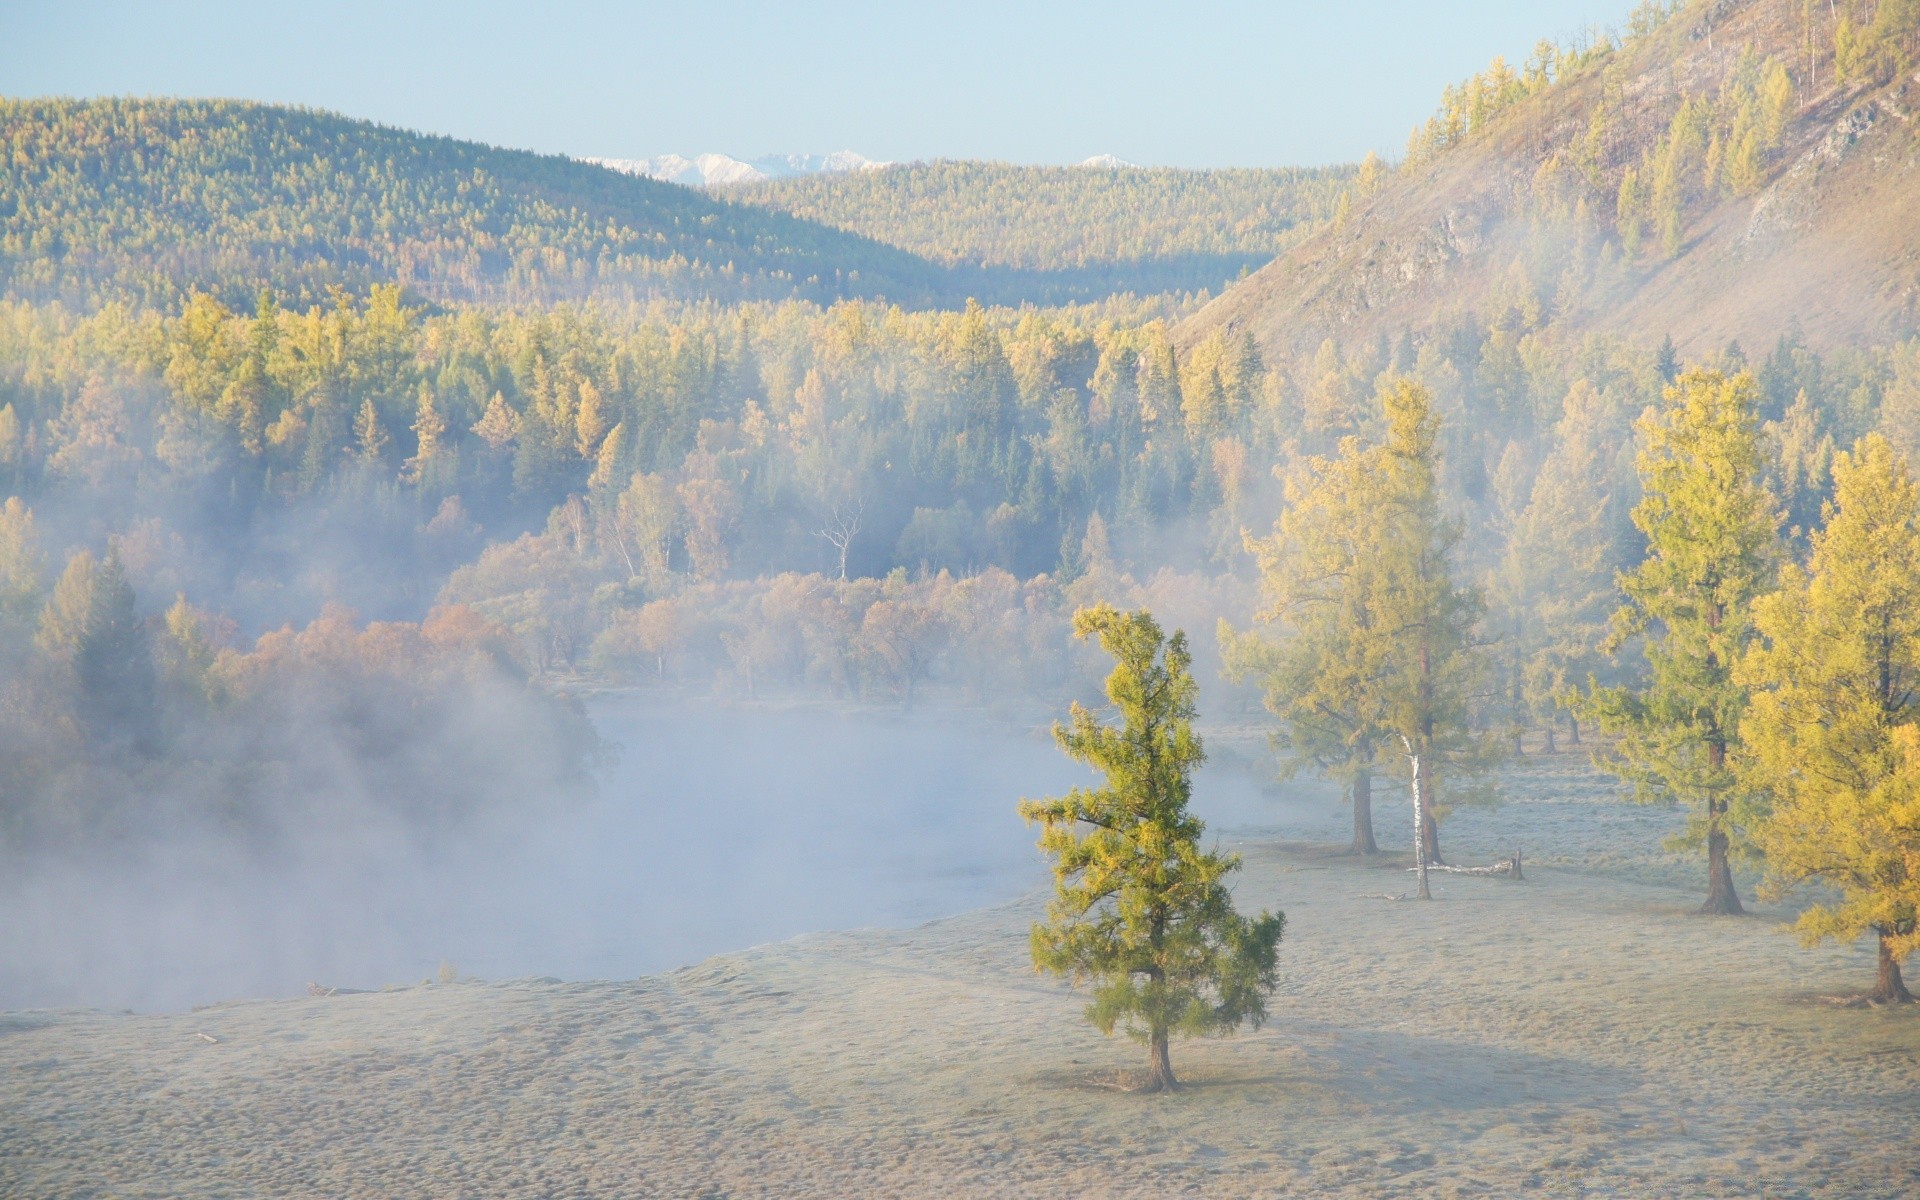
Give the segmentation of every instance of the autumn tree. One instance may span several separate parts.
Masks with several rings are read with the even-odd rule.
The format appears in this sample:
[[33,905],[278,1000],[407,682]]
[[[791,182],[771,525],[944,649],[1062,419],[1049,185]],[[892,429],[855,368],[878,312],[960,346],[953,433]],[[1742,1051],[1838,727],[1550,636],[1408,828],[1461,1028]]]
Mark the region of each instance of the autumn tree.
[[1371,526],[1369,624],[1378,633],[1369,670],[1388,732],[1406,753],[1421,807],[1421,849],[1426,862],[1442,862],[1437,827],[1447,808],[1441,786],[1449,774],[1471,774],[1484,768],[1497,754],[1492,736],[1473,727],[1469,704],[1485,685],[1487,666],[1477,632],[1484,606],[1477,590],[1458,581],[1453,557],[1461,531],[1441,510],[1438,481],[1440,425],[1425,387],[1402,377],[1381,389],[1388,433],[1381,450]]
[[1403,377],[1384,384],[1380,397],[1387,424],[1386,440],[1373,446],[1348,436],[1333,459],[1310,459],[1306,477],[1289,484],[1289,504],[1270,539],[1250,539],[1271,604],[1262,617],[1284,630],[1281,640],[1265,646],[1227,634],[1230,667],[1261,677],[1269,709],[1283,720],[1279,741],[1295,764],[1313,763],[1348,784],[1355,803],[1354,849],[1365,852],[1374,844],[1369,816],[1372,768],[1381,752],[1405,755],[1421,797],[1420,847],[1427,861],[1439,862],[1440,783],[1448,770],[1477,770],[1490,755],[1490,740],[1472,727],[1467,706],[1486,673],[1475,631],[1482,607],[1476,591],[1456,581],[1452,557],[1459,530],[1440,510],[1437,479],[1439,426],[1425,388]]
[[1116,664],[1105,686],[1120,723],[1112,726],[1075,702],[1068,725],[1055,724],[1054,738],[1066,754],[1103,775],[1102,785],[1074,789],[1062,797],[1020,803],[1022,817],[1043,827],[1039,846],[1053,858],[1056,890],[1046,922],[1034,924],[1031,941],[1034,966],[1094,987],[1086,1018],[1106,1035],[1118,1027],[1149,1046],[1148,1092],[1176,1087],[1169,1052],[1170,1035],[1219,1035],[1265,1020],[1265,998],[1276,985],[1276,951],[1284,926],[1283,914],[1263,912],[1252,920],[1236,914],[1225,880],[1239,865],[1238,857],[1201,849],[1204,824],[1189,812],[1193,770],[1205,757],[1192,727],[1197,691],[1185,634],[1166,636],[1148,611],[1125,613],[1104,605],[1075,612],[1074,635],[1096,638]]
[[[1516,630],[1510,652],[1521,676],[1523,714],[1544,723],[1549,751],[1554,747],[1554,722],[1585,676],[1598,668],[1598,649],[1615,596],[1612,576],[1619,560],[1626,504],[1616,496],[1615,468],[1624,422],[1614,423],[1607,403],[1590,384],[1580,380],[1567,395],[1552,449],[1536,472],[1523,507],[1508,534],[1506,552],[1495,581],[1504,624]],[[1579,742],[1578,714],[1567,709],[1573,741]]]
[[681,518],[679,499],[670,483],[659,475],[636,473],[617,500],[609,534],[631,578],[641,579],[654,589],[663,586],[668,577],[671,540]]
[[1739,728],[1749,692],[1734,671],[1753,638],[1752,605],[1774,578],[1777,520],[1774,502],[1763,486],[1761,443],[1755,415],[1756,390],[1751,375],[1698,369],[1681,375],[1666,391],[1667,408],[1637,423],[1644,446],[1637,459],[1644,495],[1631,517],[1648,542],[1646,560],[1619,580],[1627,602],[1615,612],[1607,646],[1615,651],[1638,638],[1648,667],[1643,686],[1591,687],[1583,708],[1617,741],[1597,757],[1602,766],[1633,783],[1636,800],[1685,804],[1694,814],[1682,842],[1708,848],[1708,894],[1703,913],[1741,913],[1729,857],[1745,816],[1732,756],[1739,749]]
[[39,603],[43,585],[41,556],[33,513],[18,497],[9,497],[0,508],[0,636],[8,640],[18,627],[27,625]]
[[154,663],[146,629],[135,611],[135,597],[115,548],[101,560],[85,549],[74,555],[47,598],[36,637],[36,647],[56,663],[71,689],[75,714],[93,753],[110,756],[127,752],[150,753],[154,749],[156,692]]
[[423,384],[418,393],[416,420],[412,427],[416,442],[416,453],[406,460],[401,475],[402,482],[430,488],[442,471],[439,464],[450,453],[443,442],[449,427],[436,405],[431,391]]
[[1378,689],[1373,686],[1371,597],[1366,545],[1358,535],[1374,517],[1368,508],[1380,456],[1349,438],[1340,458],[1310,460],[1307,479],[1288,481],[1286,506],[1271,537],[1247,541],[1260,566],[1263,591],[1268,603],[1257,617],[1279,636],[1238,632],[1222,619],[1219,632],[1228,678],[1258,680],[1266,707],[1280,722],[1272,740],[1286,776],[1310,767],[1341,783],[1354,815],[1351,852],[1370,855],[1378,851],[1371,810],[1373,774],[1387,734]]
[[[929,673],[936,658],[951,637],[951,626],[935,594],[923,600],[906,595],[904,571],[898,571],[888,581],[887,595],[868,606],[861,623],[861,645],[872,661],[900,685],[903,707],[912,710],[916,687]],[[943,571],[934,581],[939,592],[951,588],[950,580]]]
[[1920,940],[1914,920],[1920,895],[1920,648],[1920,488],[1884,437],[1872,435],[1834,460],[1835,490],[1824,529],[1814,534],[1809,565],[1783,570],[1780,589],[1754,602],[1754,624],[1760,637],[1737,672],[1738,681],[1755,689],[1739,728],[1750,757],[1750,778],[1769,797],[1769,810],[1752,833],[1766,857],[1770,893],[1812,881],[1839,890],[1839,900],[1815,904],[1799,916],[1798,927],[1807,940],[1851,940],[1870,930],[1878,937],[1879,971],[1873,999],[1891,1002],[1911,1001],[1899,964]]

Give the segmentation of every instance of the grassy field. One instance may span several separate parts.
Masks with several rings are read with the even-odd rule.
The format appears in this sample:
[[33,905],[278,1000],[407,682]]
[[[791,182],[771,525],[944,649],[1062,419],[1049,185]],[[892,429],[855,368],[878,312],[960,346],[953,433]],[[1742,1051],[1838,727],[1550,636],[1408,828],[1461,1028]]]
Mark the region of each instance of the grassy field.
[[[1529,856],[1528,882],[1440,877],[1434,904],[1377,899],[1406,890],[1403,860],[1341,858],[1323,844],[1345,817],[1325,805],[1264,835],[1230,839],[1246,857],[1240,903],[1285,908],[1284,981],[1265,1029],[1222,1041],[1175,1044],[1184,1090],[1163,1098],[1126,1090],[1143,1053],[1082,1024],[1079,998],[1029,970],[1025,935],[1039,896],[907,930],[821,934],[714,958],[693,968],[627,982],[459,981],[310,999],[242,1002],[160,1017],[48,1010],[0,1016],[0,1194],[26,1196],[833,1196],[864,1195],[1886,1197],[1920,1193],[1911,1129],[1920,1104],[1920,1013],[1835,1002],[1872,981],[1867,947],[1799,949],[1770,907],[1744,919],[1693,916],[1703,872],[1658,848],[1675,814],[1624,807],[1570,754],[1510,770],[1506,805],[1454,813],[1445,836],[1454,861],[1486,861],[1520,841]],[[1398,843],[1405,805],[1380,804],[1382,842]]]

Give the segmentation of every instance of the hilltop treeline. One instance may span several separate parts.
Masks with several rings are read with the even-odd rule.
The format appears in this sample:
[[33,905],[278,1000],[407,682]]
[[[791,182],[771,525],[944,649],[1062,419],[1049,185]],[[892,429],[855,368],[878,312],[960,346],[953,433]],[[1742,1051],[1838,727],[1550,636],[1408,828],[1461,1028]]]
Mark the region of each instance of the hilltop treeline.
[[295,307],[322,301],[335,285],[362,294],[371,284],[398,283],[413,298],[535,305],[562,301],[757,300],[881,297],[910,306],[957,306],[973,295],[996,303],[1068,303],[1119,294],[1215,293],[1333,214],[1347,170],[1036,169],[984,163],[941,163],[711,190],[689,189],[580,162],[415,133],[311,110],[233,101],[0,99],[0,295],[90,307],[113,301],[172,308],[199,291],[242,306],[264,287]]
[[905,251],[779,213],[566,159],[423,135],[312,110],[233,101],[144,99],[0,100],[0,290],[9,296],[95,304],[112,299],[171,307],[198,290],[244,304],[264,286],[298,304],[320,301],[335,284],[358,291],[393,280],[424,297],[546,302],[584,296],[757,298],[879,295],[921,303],[942,292],[943,273]]
[[1054,167],[971,161],[935,161],[838,174],[799,176],[718,188],[725,196],[855,232],[949,266],[1000,269],[981,276],[982,295],[1005,296],[1010,287],[1042,303],[1116,293],[1217,292],[1236,277],[1268,260],[1335,215],[1353,167],[1189,170],[1143,167]]

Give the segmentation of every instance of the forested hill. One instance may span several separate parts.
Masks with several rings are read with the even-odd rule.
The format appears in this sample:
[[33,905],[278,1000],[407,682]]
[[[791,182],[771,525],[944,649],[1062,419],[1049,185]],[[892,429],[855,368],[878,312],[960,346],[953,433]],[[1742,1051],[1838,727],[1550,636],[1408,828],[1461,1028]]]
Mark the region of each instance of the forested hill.
[[1908,0],[1854,0],[1810,5],[1790,0],[1719,0],[1682,6],[1643,5],[1622,37],[1562,48],[1544,44],[1526,64],[1494,66],[1447,92],[1435,117],[1414,132],[1406,163],[1369,190],[1356,187],[1352,217],[1309,238],[1202,311],[1182,332],[1189,345],[1219,330],[1251,332],[1267,350],[1309,351],[1331,336],[1345,345],[1461,326],[1499,327],[1513,339],[1543,329],[1616,332],[1653,344],[1670,333],[1683,354],[1715,353],[1733,340],[1762,347],[1796,324],[1809,345],[1824,347],[1897,338],[1915,329],[1920,294],[1920,109],[1920,5]]
[[570,160],[420,134],[312,110],[222,100],[0,100],[0,291],[17,298],[65,300],[87,306],[115,298],[169,308],[197,288],[246,305],[263,286],[292,304],[321,299],[329,286],[398,282],[427,297],[522,302],[597,296],[737,299],[863,295],[921,304],[940,294],[947,273],[899,249],[789,215]]
[[981,161],[940,161],[837,174],[817,174],[726,186],[721,194],[858,233],[944,264],[983,269],[985,290],[1021,288],[1038,300],[1084,299],[1114,292],[1213,291],[1268,261],[1334,216],[1354,168],[1182,170],[1169,168],[1021,166]]

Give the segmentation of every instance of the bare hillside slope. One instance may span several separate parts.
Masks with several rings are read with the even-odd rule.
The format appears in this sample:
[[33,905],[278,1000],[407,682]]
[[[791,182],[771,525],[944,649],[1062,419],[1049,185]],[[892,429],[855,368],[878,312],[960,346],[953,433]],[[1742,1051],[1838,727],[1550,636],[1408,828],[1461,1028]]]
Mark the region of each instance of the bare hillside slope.
[[1920,82],[1915,76],[1917,10],[1896,0],[1833,8],[1767,0],[1696,4],[1618,44],[1566,55],[1535,74],[1490,72],[1462,86],[1415,143],[1408,163],[1355,202],[1347,219],[1311,237],[1203,309],[1181,331],[1189,345],[1218,329],[1250,332],[1267,351],[1300,351],[1333,336],[1345,343],[1426,330],[1467,314],[1520,327],[1557,323],[1574,332],[1605,331],[1655,339],[1670,333],[1685,353],[1717,350],[1731,339],[1765,346],[1796,320],[1813,346],[1903,336],[1915,329],[1920,290]]

